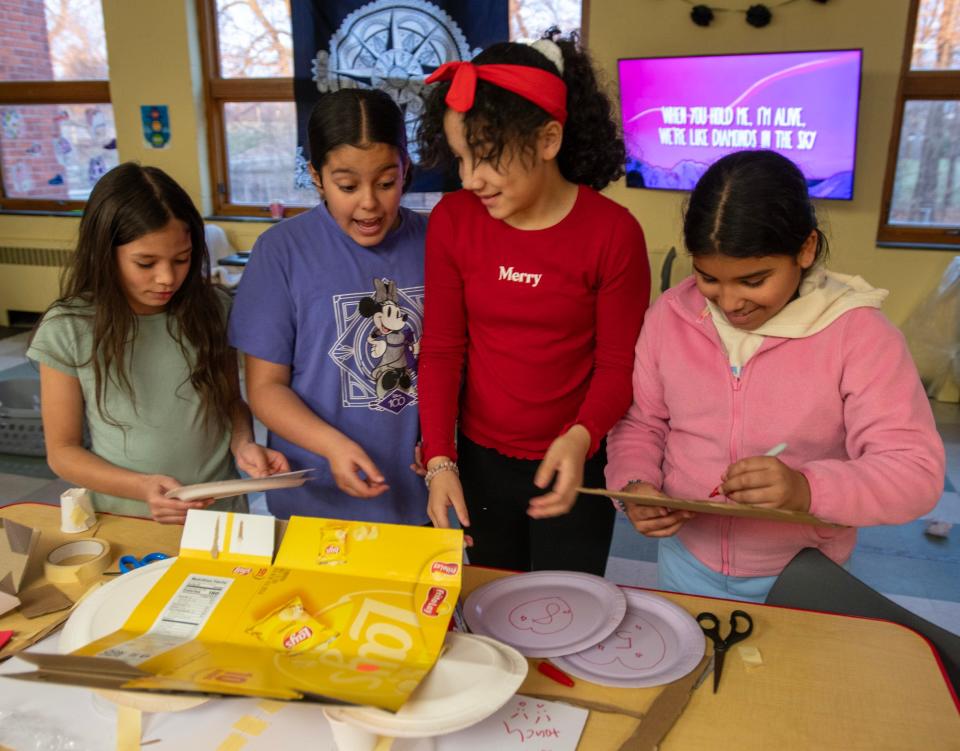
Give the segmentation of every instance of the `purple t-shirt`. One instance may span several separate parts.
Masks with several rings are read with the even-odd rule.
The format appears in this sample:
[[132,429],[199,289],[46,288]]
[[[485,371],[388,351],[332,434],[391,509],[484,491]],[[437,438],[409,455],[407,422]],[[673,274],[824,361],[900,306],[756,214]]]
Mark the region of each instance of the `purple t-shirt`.
[[323,204],[266,230],[256,242],[241,280],[229,323],[229,343],[246,354],[291,368],[291,388],[316,415],[361,445],[386,478],[390,490],[374,499],[354,498],[337,489],[326,460],[270,432],[268,444],[288,457],[292,469],[316,467],[315,478],[301,487],[267,493],[268,509],[280,519],[295,515],[414,524],[427,523],[424,481],[409,469],[418,435],[417,382],[416,365],[422,322],[426,217],[401,208],[401,225],[374,248],[362,247],[342,232]]

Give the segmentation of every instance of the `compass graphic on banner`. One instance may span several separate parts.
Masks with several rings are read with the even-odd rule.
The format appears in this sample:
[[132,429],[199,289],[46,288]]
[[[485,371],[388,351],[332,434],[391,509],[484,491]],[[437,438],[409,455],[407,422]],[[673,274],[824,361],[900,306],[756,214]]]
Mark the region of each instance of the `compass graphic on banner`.
[[417,163],[416,127],[423,110],[424,79],[444,62],[470,59],[480,52],[479,48],[471,50],[460,27],[444,10],[425,0],[376,0],[348,14],[329,41],[329,50],[318,50],[312,64],[313,78],[319,91],[324,92],[345,88],[376,88],[388,92],[404,113],[411,159]]

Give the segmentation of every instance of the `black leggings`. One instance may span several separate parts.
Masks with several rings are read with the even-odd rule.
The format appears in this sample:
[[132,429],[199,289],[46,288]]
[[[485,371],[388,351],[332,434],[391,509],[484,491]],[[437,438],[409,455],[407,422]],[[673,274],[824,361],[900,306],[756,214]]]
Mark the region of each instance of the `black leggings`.
[[[526,514],[529,500],[548,491],[536,487],[532,482],[540,461],[511,458],[472,442],[460,433],[458,441],[458,466],[471,523],[468,531],[475,543],[467,552],[471,564],[521,571],[544,570],[570,570],[604,575],[615,519],[615,511],[608,498],[580,494],[569,514],[545,519],[533,519]],[[600,450],[585,463],[583,483],[584,487],[604,487],[605,444],[601,443]]]

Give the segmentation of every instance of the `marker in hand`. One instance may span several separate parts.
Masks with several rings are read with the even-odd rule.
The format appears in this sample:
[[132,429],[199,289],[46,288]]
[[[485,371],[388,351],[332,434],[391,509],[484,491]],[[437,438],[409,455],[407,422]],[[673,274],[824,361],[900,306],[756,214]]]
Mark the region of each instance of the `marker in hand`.
[[[764,456],[771,457],[776,457],[788,447],[788,443],[780,443],[773,447],[764,454]],[[720,494],[721,484],[715,487],[708,497],[712,498]]]

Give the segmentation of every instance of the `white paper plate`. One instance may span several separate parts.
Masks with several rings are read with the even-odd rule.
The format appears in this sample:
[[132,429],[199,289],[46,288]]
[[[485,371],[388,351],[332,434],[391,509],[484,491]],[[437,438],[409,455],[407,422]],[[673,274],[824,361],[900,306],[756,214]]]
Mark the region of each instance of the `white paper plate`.
[[705,638],[696,620],[680,606],[661,596],[643,591],[626,589],[628,612],[614,632],[603,641],[577,654],[552,658],[552,662],[571,675],[600,685],[628,688],[650,687],[666,684],[687,674],[698,664],[705,651]]
[[210,498],[216,499],[230,497],[259,491],[276,490],[285,488],[298,487],[311,478],[303,476],[314,469],[308,469],[278,474],[263,478],[240,479],[189,485],[180,487],[167,492],[166,497],[187,501]]
[[474,590],[464,604],[464,617],[471,632],[489,636],[514,647],[527,657],[552,657],[579,652],[602,641],[621,623],[626,611],[626,597],[621,589],[607,580],[590,574],[566,571],[541,571],[500,578]]
[[115,577],[91,593],[78,605],[65,624],[59,638],[60,650],[64,653],[71,652],[122,627],[139,603],[177,558],[171,557],[133,570]]
[[371,707],[332,707],[324,710],[329,716],[373,733],[400,738],[427,737],[455,732],[480,722],[499,710],[518,690],[527,673],[528,663],[520,653],[508,646],[482,636],[449,632],[446,637],[445,650],[433,668],[398,712],[394,713]]
[[[71,652],[122,627],[136,607],[174,562],[176,558],[168,558],[136,569],[116,577],[92,592],[79,604],[65,624],[59,638],[59,650],[65,654]],[[146,692],[109,690],[94,691],[112,703],[133,708],[145,712],[171,712],[187,710],[209,701],[209,696],[179,696]]]

